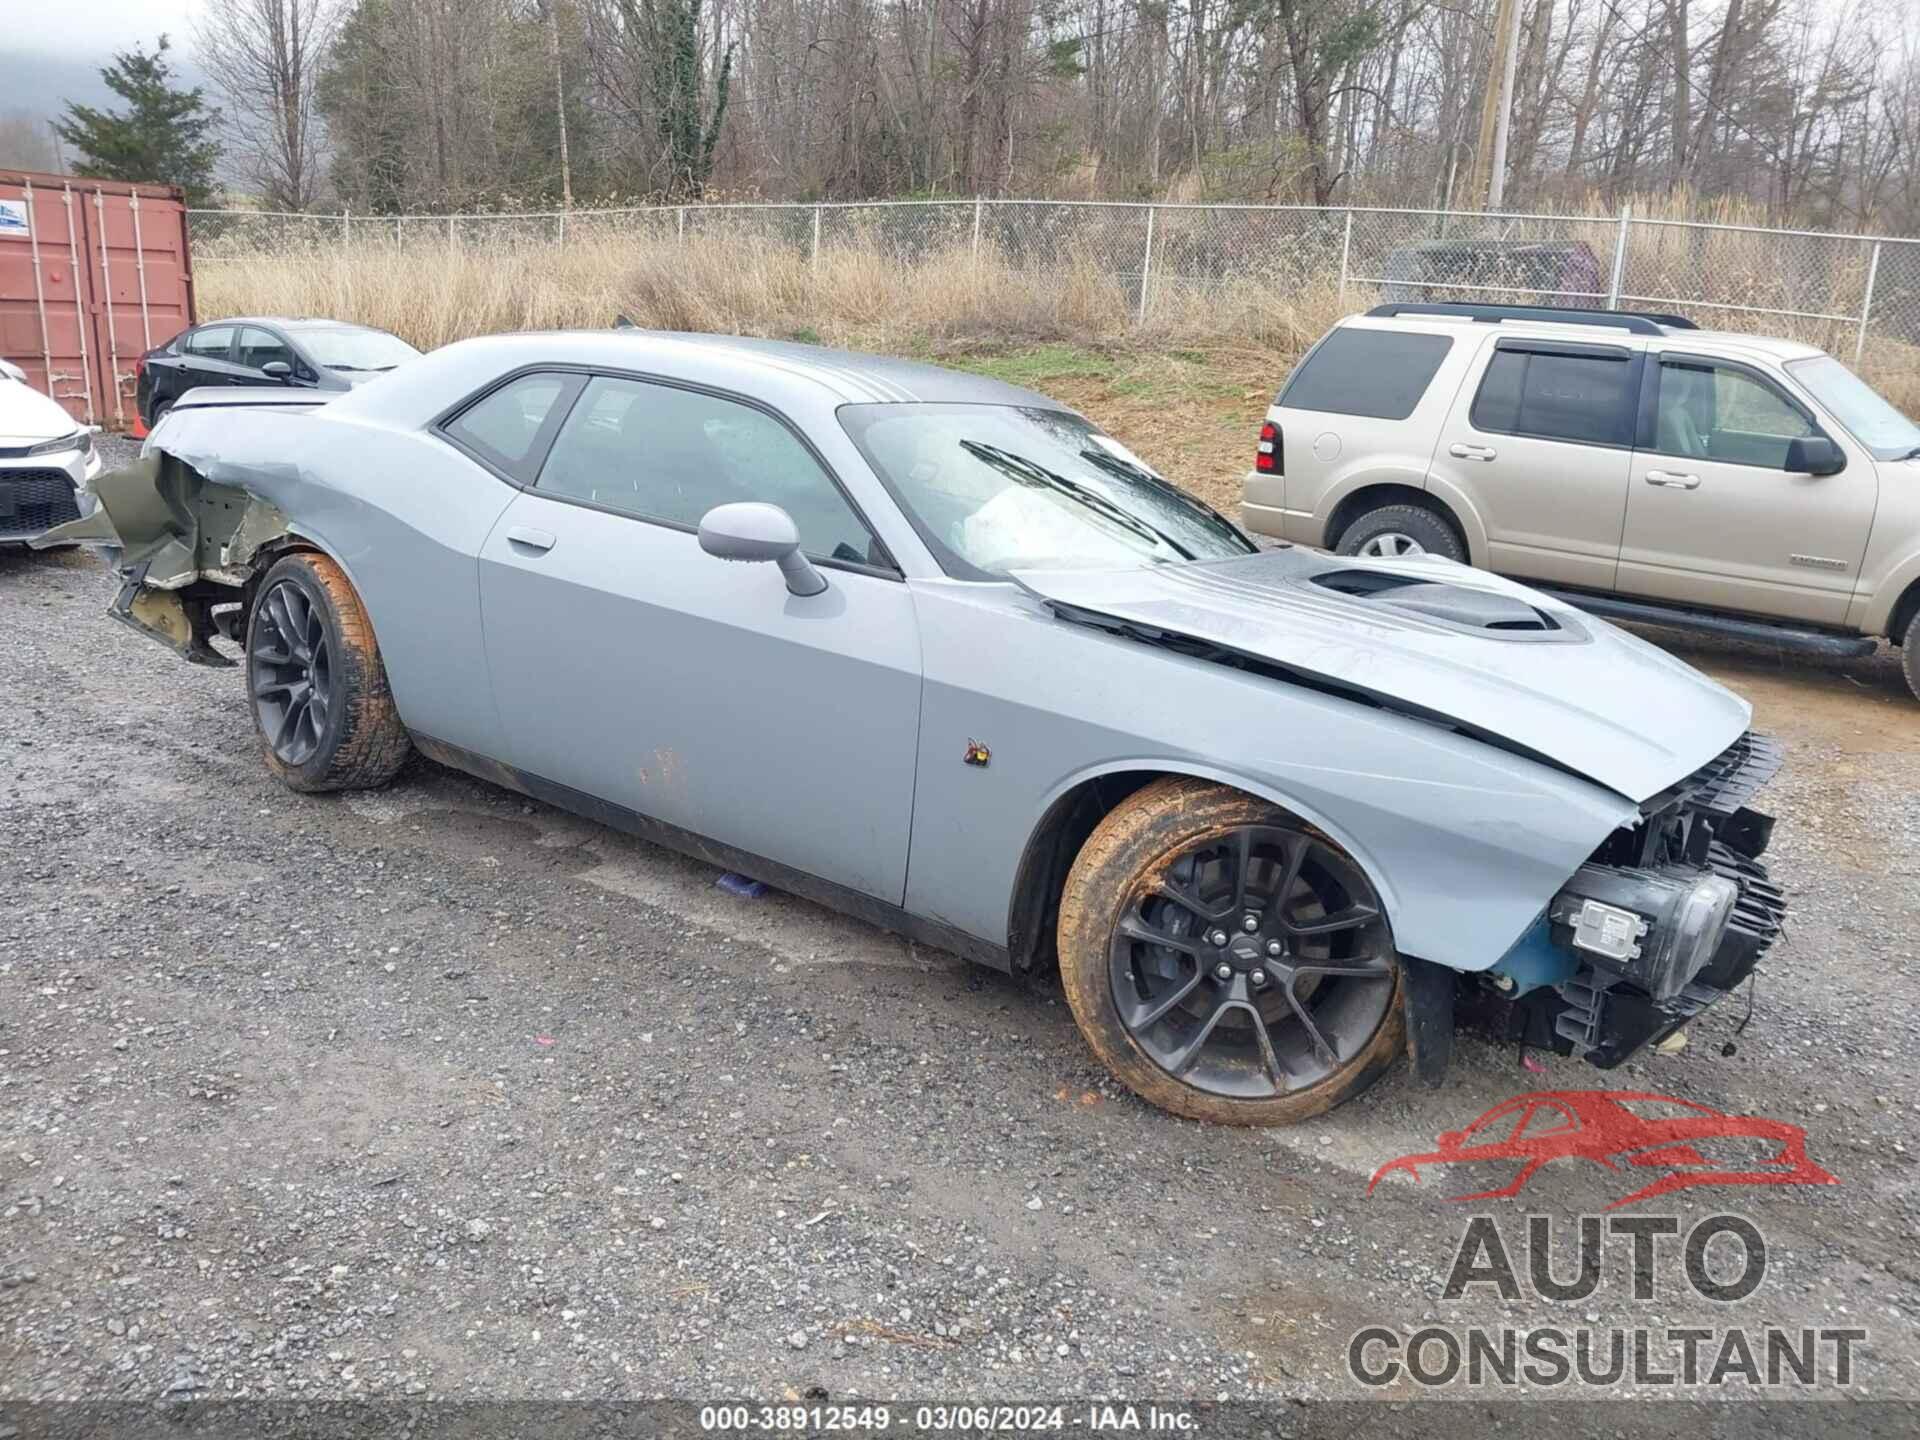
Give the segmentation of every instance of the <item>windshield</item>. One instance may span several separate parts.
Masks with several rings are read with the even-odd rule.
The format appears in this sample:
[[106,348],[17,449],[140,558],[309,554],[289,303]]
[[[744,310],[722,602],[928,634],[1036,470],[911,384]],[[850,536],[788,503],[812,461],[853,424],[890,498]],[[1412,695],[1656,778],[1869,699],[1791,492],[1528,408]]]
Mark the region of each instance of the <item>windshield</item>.
[[879,404],[842,406],[841,421],[949,572],[963,578],[998,578],[1015,569],[1106,568],[1243,555],[1257,548],[1224,517],[1172,485],[1119,443],[1077,415],[1055,410],[979,404]]
[[376,330],[340,327],[291,330],[316,363],[326,368],[343,371],[385,371],[417,356],[421,353],[406,342],[386,332]]
[[1915,424],[1840,361],[1825,355],[1787,363],[1787,369],[1855,438],[1881,460],[1909,458],[1920,448],[1920,425]]

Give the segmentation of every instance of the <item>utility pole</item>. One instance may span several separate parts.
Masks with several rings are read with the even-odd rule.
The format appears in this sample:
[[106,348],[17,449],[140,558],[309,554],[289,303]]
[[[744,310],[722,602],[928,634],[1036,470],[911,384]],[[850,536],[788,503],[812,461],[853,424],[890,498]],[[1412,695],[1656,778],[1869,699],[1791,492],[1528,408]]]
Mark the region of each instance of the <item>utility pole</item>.
[[1521,14],[1521,0],[1500,0],[1495,21],[1495,32],[1479,132],[1466,199],[1468,205],[1478,204],[1484,195],[1487,209],[1497,209],[1503,201],[1505,161]]
[[559,149],[563,195],[563,210],[570,210],[572,203],[569,148],[558,20],[559,0],[547,0],[547,13],[550,47],[554,78]]
[[1490,166],[1490,179],[1487,209],[1497,211],[1503,206],[1507,163],[1507,153],[1512,111],[1522,10],[1520,0],[1506,0],[1506,8],[1510,13],[1503,36],[1503,60],[1499,96],[1499,107]]

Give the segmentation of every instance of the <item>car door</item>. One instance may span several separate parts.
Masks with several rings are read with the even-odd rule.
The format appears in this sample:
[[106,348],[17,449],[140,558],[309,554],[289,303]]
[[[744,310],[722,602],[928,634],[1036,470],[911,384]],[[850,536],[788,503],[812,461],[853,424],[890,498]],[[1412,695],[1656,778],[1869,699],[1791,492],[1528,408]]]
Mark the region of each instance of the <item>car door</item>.
[[1462,387],[1435,449],[1430,477],[1476,511],[1488,536],[1488,569],[1524,579],[1601,591],[1613,589],[1629,486],[1641,353],[1630,345],[1527,337],[1503,337],[1486,341],[1489,349],[1477,379]]
[[[920,646],[911,595],[869,528],[812,448],[782,420],[750,400],[643,379],[598,374],[584,383],[531,486],[511,502],[481,551],[481,585],[488,658],[512,763],[523,771],[737,851],[713,853],[724,864],[768,860],[896,905],[903,901],[921,692]],[[805,550],[830,582],[818,596],[791,595],[776,565],[727,563],[702,552],[695,531],[701,516],[718,504],[752,500],[778,504],[794,517]]]
[[[244,373],[235,383],[266,385],[283,385],[290,382],[296,363],[294,352],[286,339],[273,331],[260,326],[241,326],[239,331],[235,356],[236,368]],[[289,368],[286,376],[269,376],[263,368],[270,363],[286,364]]]
[[211,325],[189,332],[181,342],[180,382],[176,396],[198,387],[246,383],[241,367],[235,363],[234,353],[238,327],[231,325]]
[[1785,469],[1791,440],[1825,434],[1809,408],[1764,371],[1742,362],[1672,350],[1650,357],[1617,586],[1625,596],[1830,625],[1843,625],[1874,515],[1878,484],[1872,463],[1839,434],[1830,435],[1850,462],[1838,473],[1820,477]]

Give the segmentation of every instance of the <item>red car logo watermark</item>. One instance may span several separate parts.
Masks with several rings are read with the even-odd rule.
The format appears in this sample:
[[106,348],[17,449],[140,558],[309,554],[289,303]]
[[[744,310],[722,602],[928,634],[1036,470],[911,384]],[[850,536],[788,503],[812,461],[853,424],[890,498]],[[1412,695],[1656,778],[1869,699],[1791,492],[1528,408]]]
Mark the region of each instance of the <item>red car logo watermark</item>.
[[[1515,1196],[1546,1164],[1563,1159],[1591,1160],[1610,1171],[1659,1170],[1664,1174],[1606,1206],[1611,1210],[1700,1185],[1833,1185],[1838,1179],[1806,1156],[1803,1128],[1767,1118],[1726,1114],[1692,1102],[1645,1092],[1593,1090],[1536,1092],[1517,1096],[1493,1108],[1464,1129],[1440,1133],[1433,1152],[1400,1156],[1377,1169],[1368,1186],[1369,1196],[1384,1177],[1399,1170],[1419,1181],[1421,1166],[1519,1161],[1518,1172],[1503,1187],[1449,1197],[1457,1203]],[[1759,1146],[1761,1157],[1727,1164],[1708,1159],[1701,1147],[1709,1141]]]

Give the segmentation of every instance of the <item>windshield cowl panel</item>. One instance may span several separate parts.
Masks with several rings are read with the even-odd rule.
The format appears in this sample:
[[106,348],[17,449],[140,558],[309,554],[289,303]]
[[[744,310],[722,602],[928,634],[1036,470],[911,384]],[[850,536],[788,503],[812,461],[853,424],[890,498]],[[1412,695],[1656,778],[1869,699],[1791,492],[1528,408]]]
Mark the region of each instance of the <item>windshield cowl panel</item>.
[[1258,548],[1224,517],[1167,481],[1117,441],[1072,412],[1012,405],[916,403],[847,405],[839,410],[840,421],[946,571],[957,578],[999,580],[1015,569],[1107,569],[1244,555]]

